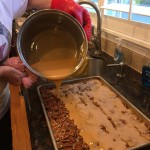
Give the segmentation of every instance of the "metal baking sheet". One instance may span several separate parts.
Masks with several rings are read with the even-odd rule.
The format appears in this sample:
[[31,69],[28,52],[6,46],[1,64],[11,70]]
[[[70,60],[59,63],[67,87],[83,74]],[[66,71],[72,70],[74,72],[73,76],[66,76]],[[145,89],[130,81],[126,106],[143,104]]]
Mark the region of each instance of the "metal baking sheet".
[[[122,102],[125,106],[133,111],[137,116],[138,117],[143,121],[146,122],[150,127],[150,119],[147,117],[141,112],[132,104],[123,96],[117,91],[109,84],[102,78],[99,76],[93,76],[91,77],[79,78],[77,79],[69,80],[62,82],[62,85],[67,84],[71,84],[79,82],[87,81],[92,79],[96,79],[99,80],[105,85],[109,88],[120,98]],[[43,84],[38,86],[37,89],[40,100],[42,107],[46,120],[48,127],[50,135],[52,139],[53,145],[55,150],[59,150],[58,149],[53,133],[50,121],[47,114],[44,103],[42,99],[41,92],[40,94],[40,89],[43,87],[48,87],[46,88],[54,89],[55,87],[54,83],[50,83],[46,84]],[[145,146],[149,146],[150,144],[150,143],[146,143],[146,144],[136,146],[128,149],[129,150],[135,150],[140,148],[144,148]]]

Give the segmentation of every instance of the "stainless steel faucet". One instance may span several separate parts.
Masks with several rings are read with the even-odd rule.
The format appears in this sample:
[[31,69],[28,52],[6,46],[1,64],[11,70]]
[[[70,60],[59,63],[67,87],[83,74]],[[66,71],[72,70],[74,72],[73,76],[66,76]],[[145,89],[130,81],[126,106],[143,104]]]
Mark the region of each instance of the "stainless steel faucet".
[[97,56],[101,54],[102,53],[101,42],[101,16],[100,11],[96,4],[93,2],[89,0],[78,0],[78,3],[81,4],[87,4],[91,6],[95,9],[97,16],[97,32],[96,36],[94,35],[92,35],[92,42],[95,46],[95,48],[96,48],[94,53],[96,54],[94,55],[98,55]]
[[111,67],[120,66],[120,72],[116,74],[118,77],[124,77],[125,76],[124,72],[124,68],[125,64],[124,62],[121,62],[117,64],[113,63],[115,64],[109,64],[106,66]]

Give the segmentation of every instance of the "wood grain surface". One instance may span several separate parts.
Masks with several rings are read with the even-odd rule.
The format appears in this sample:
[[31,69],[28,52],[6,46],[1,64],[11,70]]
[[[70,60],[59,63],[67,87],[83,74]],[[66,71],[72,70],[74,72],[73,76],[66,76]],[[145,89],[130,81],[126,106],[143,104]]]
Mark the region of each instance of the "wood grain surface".
[[19,91],[20,91],[19,87],[17,86],[10,85],[11,99],[10,110],[11,108],[11,122],[12,134],[12,138],[13,150],[31,150],[31,144],[29,130],[27,117],[25,105],[24,97],[19,95]]

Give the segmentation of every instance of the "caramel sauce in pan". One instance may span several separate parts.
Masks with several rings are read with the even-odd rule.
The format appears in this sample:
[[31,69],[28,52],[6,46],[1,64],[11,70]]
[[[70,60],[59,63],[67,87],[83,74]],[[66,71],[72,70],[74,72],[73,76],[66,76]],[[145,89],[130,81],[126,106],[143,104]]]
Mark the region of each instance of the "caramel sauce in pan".
[[32,69],[33,68],[41,74],[46,78],[53,81],[55,83],[56,87],[56,95],[60,96],[59,95],[59,91],[62,80],[63,80],[72,73],[76,66],[78,62],[77,53],[77,47],[74,39],[71,35],[71,34],[65,31],[61,30],[58,30],[57,28],[54,30],[49,30],[41,33],[36,36],[33,43],[32,42],[31,50],[34,52],[36,52],[38,62],[31,65]]

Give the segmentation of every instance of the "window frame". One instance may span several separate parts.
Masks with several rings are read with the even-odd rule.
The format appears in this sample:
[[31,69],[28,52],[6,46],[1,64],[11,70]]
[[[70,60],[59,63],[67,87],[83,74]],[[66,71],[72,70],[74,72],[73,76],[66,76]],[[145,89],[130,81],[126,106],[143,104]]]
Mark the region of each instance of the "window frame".
[[[125,39],[125,41],[127,41],[136,45],[136,49],[137,47],[137,45],[146,49],[147,52],[147,48],[150,52],[150,26],[149,24],[145,24],[140,22],[136,22],[128,19],[128,20],[123,19],[110,16],[104,15],[104,10],[106,9],[104,6],[106,0],[99,0],[98,2],[98,6],[101,13],[102,25],[102,33],[105,37],[106,35],[105,33],[112,35],[115,37],[119,37],[123,39]],[[92,19],[92,23],[96,26],[96,14],[94,13],[90,13]]]

